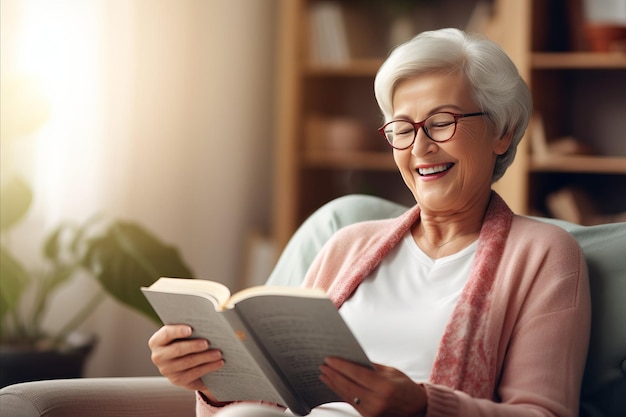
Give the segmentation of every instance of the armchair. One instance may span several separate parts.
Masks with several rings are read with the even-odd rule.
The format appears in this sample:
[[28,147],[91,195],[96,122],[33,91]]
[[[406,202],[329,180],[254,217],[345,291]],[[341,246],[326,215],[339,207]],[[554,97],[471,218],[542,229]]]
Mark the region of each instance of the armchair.
[[[614,417],[626,415],[626,320],[626,227],[626,223],[619,223],[587,227],[556,220],[539,218],[539,220],[557,224],[572,234],[580,243],[589,266],[593,311],[591,341],[581,395],[581,417]],[[163,377],[129,377],[125,378],[91,378],[29,382],[6,387],[0,390],[0,417],[102,417],[107,416],[126,417],[193,416],[195,403],[193,393],[173,386]],[[334,232],[343,226],[359,221],[393,217],[404,211],[405,207],[376,197],[353,195],[334,200],[318,210],[299,228],[288,244],[267,282],[273,285],[298,285],[319,249]]]

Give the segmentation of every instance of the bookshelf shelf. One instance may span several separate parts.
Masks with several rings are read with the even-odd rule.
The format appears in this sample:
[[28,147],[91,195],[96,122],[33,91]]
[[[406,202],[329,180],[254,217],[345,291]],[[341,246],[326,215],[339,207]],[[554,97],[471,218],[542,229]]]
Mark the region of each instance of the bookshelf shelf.
[[383,61],[382,59],[373,58],[371,59],[354,59],[345,64],[329,65],[310,63],[305,69],[305,74],[310,77],[343,76],[347,77],[358,76],[375,76],[379,68]]
[[626,53],[620,53],[618,52],[612,53],[577,52],[559,53],[536,52],[531,55],[531,64],[533,69],[626,69]]
[[348,170],[396,171],[397,169],[391,152],[377,152],[308,152],[303,155],[303,164],[309,168],[326,168]]
[[626,157],[590,156],[574,156],[552,155],[541,155],[543,156],[534,155],[530,160],[530,170],[533,172],[554,172],[577,173],[602,174],[611,174],[626,175]]

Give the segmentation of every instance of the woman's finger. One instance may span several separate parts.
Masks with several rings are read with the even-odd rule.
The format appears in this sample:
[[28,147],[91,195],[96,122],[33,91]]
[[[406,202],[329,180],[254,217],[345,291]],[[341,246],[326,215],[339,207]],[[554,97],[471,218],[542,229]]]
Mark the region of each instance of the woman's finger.
[[175,340],[190,337],[192,333],[192,328],[187,325],[164,325],[151,336],[148,342],[148,346],[152,349],[162,346],[168,345],[170,343]]

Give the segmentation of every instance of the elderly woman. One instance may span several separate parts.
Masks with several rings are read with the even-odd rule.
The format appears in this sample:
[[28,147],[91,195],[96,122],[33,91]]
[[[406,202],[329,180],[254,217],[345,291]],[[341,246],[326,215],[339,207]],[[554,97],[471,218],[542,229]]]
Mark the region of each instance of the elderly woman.
[[[321,379],[346,402],[318,406],[311,415],[416,416],[576,416],[590,327],[590,302],[587,273],[582,254],[575,240],[562,229],[515,215],[490,187],[510,166],[529,119],[531,100],[529,91],[510,59],[495,43],[452,29],[425,32],[395,49],[380,69],[375,80],[375,94],[386,121],[379,131],[393,149],[394,159],[417,204],[398,218],[354,224],[338,231],[320,253],[307,273],[304,285],[324,288],[375,364],[374,371],[338,358],[328,358],[321,367]],[[267,405],[218,404],[198,377],[222,366],[220,351],[210,349],[207,340],[176,342],[190,333],[187,325],[163,326],[150,340],[154,363],[172,382],[198,391],[198,415],[281,415],[284,411]]]

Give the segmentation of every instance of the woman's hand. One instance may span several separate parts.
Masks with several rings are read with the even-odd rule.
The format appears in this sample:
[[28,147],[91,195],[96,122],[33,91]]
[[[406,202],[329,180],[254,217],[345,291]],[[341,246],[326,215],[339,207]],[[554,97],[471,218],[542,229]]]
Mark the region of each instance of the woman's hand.
[[224,364],[221,352],[216,349],[211,349],[208,341],[204,339],[186,339],[192,335],[192,328],[187,325],[165,325],[153,334],[148,343],[151,350],[151,359],[163,376],[167,377],[172,384],[192,390],[202,391],[211,401],[216,400],[200,379],[204,374],[220,369]]
[[326,358],[325,364],[320,367],[321,373],[321,380],[327,385],[345,401],[353,405],[361,415],[366,417],[389,416],[415,416],[425,412],[427,403],[426,391],[424,387],[414,382],[403,373],[391,367],[375,364],[375,371],[359,365],[339,358]]

